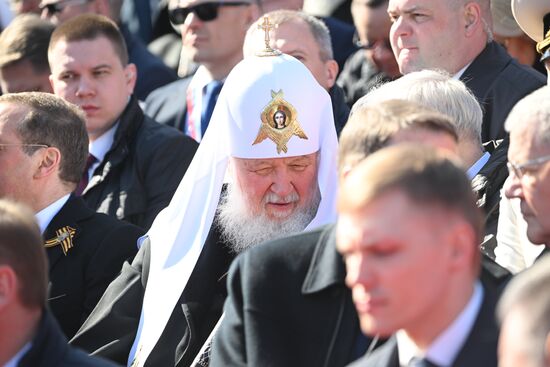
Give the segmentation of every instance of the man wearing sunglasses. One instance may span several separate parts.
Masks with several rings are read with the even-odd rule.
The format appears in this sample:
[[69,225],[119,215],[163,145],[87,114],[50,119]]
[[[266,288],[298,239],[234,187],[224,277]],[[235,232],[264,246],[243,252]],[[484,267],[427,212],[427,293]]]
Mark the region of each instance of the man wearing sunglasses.
[[250,25],[259,15],[258,7],[253,0],[236,1],[216,0],[172,0],[169,6],[169,13],[172,24],[180,28],[184,51],[192,61],[200,65],[197,71],[194,75],[172,83],[153,92],[146,100],[145,113],[157,121],[177,128],[198,141],[202,140],[223,83],[230,70],[243,58],[242,47],[246,31]]
[[[510,134],[510,145],[508,154],[510,177],[505,186],[505,195],[511,199],[517,198],[520,203],[521,215],[527,223],[527,237],[533,244],[550,246],[550,147],[548,143],[550,139],[550,127],[548,123],[550,119],[550,87],[544,87],[532,93],[520,101],[513,109],[505,123],[505,127]],[[549,251],[546,246],[542,254]]]
[[125,26],[120,23],[120,13],[122,1],[98,0],[43,0],[40,5],[41,13],[42,18],[48,19],[58,25],[81,14],[90,13],[102,15],[108,17],[117,23],[123,36],[128,49],[129,61],[137,66],[137,81],[134,93],[138,99],[143,101],[152,91],[177,79],[177,75],[158,58],[148,51],[146,47],[134,36],[130,32]]

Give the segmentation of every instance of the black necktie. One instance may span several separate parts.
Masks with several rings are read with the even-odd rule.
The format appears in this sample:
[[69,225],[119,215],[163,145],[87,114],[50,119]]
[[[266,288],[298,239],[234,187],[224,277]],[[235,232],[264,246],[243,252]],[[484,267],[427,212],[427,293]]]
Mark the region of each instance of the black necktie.
[[84,171],[81,177],[81,179],[77,187],[73,193],[77,196],[81,196],[82,193],[88,184],[89,182],[89,170],[94,163],[97,162],[97,158],[91,154],[89,154],[86,163]]
[[408,367],[438,367],[437,365],[425,358],[421,358],[415,357],[411,359],[408,364]]

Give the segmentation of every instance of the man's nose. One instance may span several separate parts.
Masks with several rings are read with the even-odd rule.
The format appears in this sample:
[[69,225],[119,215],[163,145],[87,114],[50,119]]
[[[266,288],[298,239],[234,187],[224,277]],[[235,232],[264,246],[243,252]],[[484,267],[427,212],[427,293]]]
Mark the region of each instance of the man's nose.
[[512,171],[506,180],[503,186],[504,192],[506,197],[511,198],[522,198],[523,196],[523,191],[522,186],[521,179],[514,174]]

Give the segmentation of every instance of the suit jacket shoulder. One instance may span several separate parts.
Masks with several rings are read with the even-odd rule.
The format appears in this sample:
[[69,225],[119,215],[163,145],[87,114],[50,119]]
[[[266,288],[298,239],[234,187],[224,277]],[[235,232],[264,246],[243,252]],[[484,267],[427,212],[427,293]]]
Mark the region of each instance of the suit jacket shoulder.
[[187,90],[193,76],[187,76],[187,77],[173,82],[152,92],[145,101],[144,113],[159,123],[168,125],[176,128],[182,132],[184,129],[184,121],[187,110],[186,100]]
[[291,236],[256,246],[243,253],[231,266],[228,281],[228,298],[224,307],[225,317],[213,341],[211,366],[243,366],[247,365],[262,366],[345,366],[350,360],[355,339],[359,331],[357,315],[353,306],[350,292],[344,284],[345,272],[342,260],[335,250],[333,225],[320,229]]
[[89,356],[77,349],[69,346],[59,327],[56,322],[48,311],[44,310],[43,315],[38,327],[37,333],[33,339],[31,348],[22,358],[17,367],[115,367],[116,365],[105,360]]
[[75,333],[95,306],[108,285],[117,275],[124,261],[133,258],[137,251],[137,239],[144,234],[143,230],[131,224],[122,222],[103,214],[96,213],[86,207],[81,198],[71,196],[67,202],[52,220],[44,234],[46,240],[58,237],[56,231],[71,228],[74,232],[72,239],[72,246],[65,250],[61,244],[46,249],[49,262],[50,285],[49,304],[52,311],[58,320],[64,333],[70,338]]
[[495,42],[490,42],[478,57],[473,61],[460,78],[472,91],[480,103],[484,113],[483,121],[482,142],[504,138],[506,134],[503,127],[504,122],[513,106],[523,97],[546,84],[546,80],[544,76],[530,67],[522,65],[508,55],[504,49]]

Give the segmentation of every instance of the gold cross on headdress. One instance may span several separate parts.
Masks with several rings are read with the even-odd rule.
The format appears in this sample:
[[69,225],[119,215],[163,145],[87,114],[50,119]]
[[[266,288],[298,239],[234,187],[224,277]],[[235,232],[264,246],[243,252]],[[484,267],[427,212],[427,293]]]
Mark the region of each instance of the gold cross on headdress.
[[282,54],[279,50],[272,49],[270,46],[270,41],[269,34],[270,30],[276,29],[279,25],[270,23],[269,17],[265,16],[263,18],[263,23],[258,24],[258,29],[265,31],[264,43],[265,41],[265,49],[255,54],[260,57],[271,56],[278,56]]

